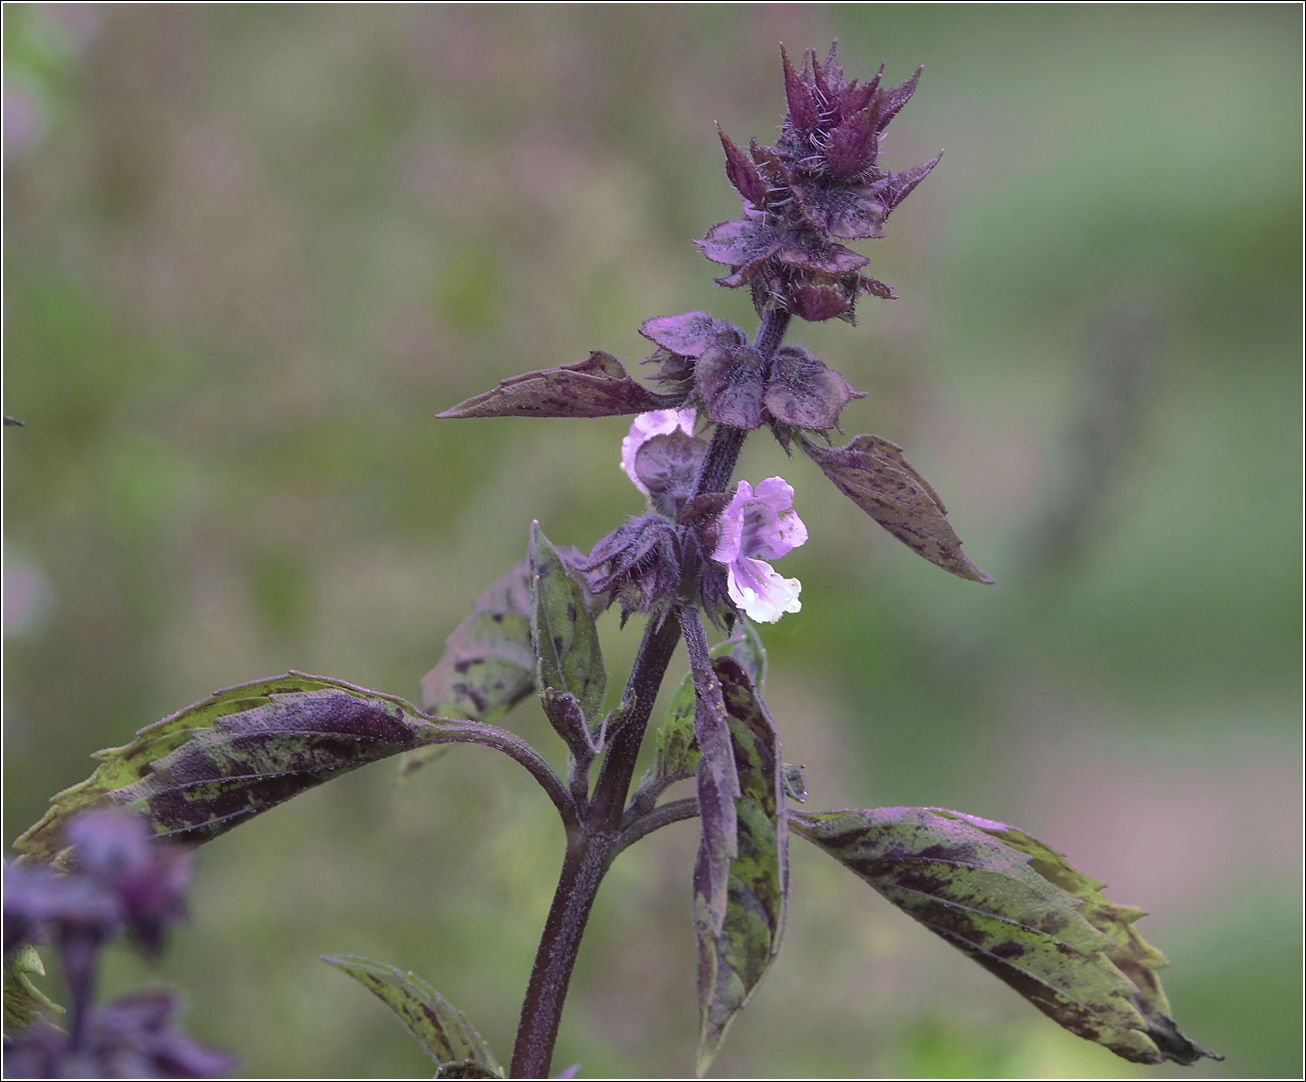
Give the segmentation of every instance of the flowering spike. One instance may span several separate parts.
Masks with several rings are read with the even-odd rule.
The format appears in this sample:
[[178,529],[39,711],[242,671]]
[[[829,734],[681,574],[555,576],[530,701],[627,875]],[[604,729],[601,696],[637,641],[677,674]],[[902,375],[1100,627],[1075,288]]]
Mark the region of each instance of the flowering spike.
[[784,70],[786,95],[789,109],[788,118],[799,131],[811,131],[817,128],[819,120],[819,109],[808,88],[798,74],[794,70],[782,44],[782,58]]
[[887,215],[933,167],[932,162],[895,176],[877,165],[880,139],[885,128],[916,90],[923,67],[901,86],[885,89],[881,82],[884,64],[866,84],[846,80],[833,44],[824,62],[808,49],[798,72],[781,46],[788,111],[775,146],[762,146],[750,139],[747,156],[721,132],[728,178],[746,199],[742,218],[716,224],[698,244],[705,256],[732,269],[715,281],[728,288],[750,287],[758,314],[778,309],[814,322],[834,318],[855,321],[855,302],[862,291],[892,297],[891,290],[859,274],[863,258],[831,242],[840,240],[881,238]]
[[717,128],[726,157],[726,171],[728,179],[744,198],[755,206],[760,207],[765,203],[767,194],[766,186],[756,166],[743,152],[722,130],[718,123]]

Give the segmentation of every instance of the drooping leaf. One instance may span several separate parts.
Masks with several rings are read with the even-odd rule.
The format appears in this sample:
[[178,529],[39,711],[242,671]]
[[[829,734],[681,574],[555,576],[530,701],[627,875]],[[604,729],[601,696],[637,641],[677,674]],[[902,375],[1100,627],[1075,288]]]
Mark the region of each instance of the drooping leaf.
[[322,960],[340,969],[363,984],[388,1006],[441,1069],[436,1078],[502,1078],[506,1075],[495,1059],[487,1043],[472,1026],[464,1014],[456,1009],[427,983],[415,975],[360,955],[323,956]]
[[705,1072],[720,1047],[731,1021],[747,1002],[777,953],[783,928],[788,882],[784,790],[778,733],[744,668],[731,657],[717,658],[712,664],[722,685],[741,792],[736,804],[738,853],[730,862],[725,918],[718,930],[713,928],[707,900],[695,884],[695,922],[699,952],[698,985],[700,1009],[699,1075]]
[[578,701],[586,721],[594,723],[602,710],[607,679],[594,620],[587,607],[588,593],[579,578],[573,574],[535,521],[532,525],[529,560],[531,579],[531,633],[540,688],[570,695]]
[[703,922],[714,935],[721,932],[727,911],[730,861],[738,857],[736,798],[740,796],[739,781],[721,680],[717,677],[697,609],[682,608],[678,613],[695,692],[695,738],[701,754],[697,776],[698,807],[702,840],[694,869],[695,923]]
[[43,1012],[64,1013],[64,1009],[33,984],[33,976],[45,976],[44,965],[35,947],[29,943],[24,943],[13,950],[4,960],[3,985],[3,1022],[6,1033],[10,1028],[28,1026]]
[[804,450],[840,490],[894,536],[926,559],[961,577],[987,584],[993,581],[961,552],[961,542],[947,520],[945,506],[937,493],[906,459],[901,448],[887,440],[871,435],[861,435],[842,448],[823,448],[806,439],[801,441]]
[[676,407],[682,403],[684,395],[658,395],[633,380],[618,357],[595,349],[585,360],[559,367],[525,373],[501,381],[498,387],[471,398],[437,415],[440,419],[514,416],[590,418],[639,413]]
[[372,762],[426,745],[456,742],[481,742],[508,752],[538,773],[552,773],[534,751],[510,734],[479,723],[428,719],[405,700],[326,678],[292,673],[227,689],[139,731],[131,744],[94,753],[101,764],[88,779],[56,795],[47,814],[14,843],[29,861],[52,861],[64,849],[63,827],[74,814],[92,806],[121,805],[146,816],[156,835],[173,835],[186,842],[202,843],[310,788]]
[[1138,936],[1132,925],[1142,911],[1105,902],[1099,892],[1100,884],[1072,868],[1061,854],[1016,828],[941,809],[884,808],[816,813],[788,812],[791,828],[838,859],[905,912],[978,961],[1063,1027],[1134,1062],[1155,1064],[1167,1059],[1187,1065],[1202,1057],[1222,1058],[1194,1044],[1178,1032],[1154,972],[1165,959]]

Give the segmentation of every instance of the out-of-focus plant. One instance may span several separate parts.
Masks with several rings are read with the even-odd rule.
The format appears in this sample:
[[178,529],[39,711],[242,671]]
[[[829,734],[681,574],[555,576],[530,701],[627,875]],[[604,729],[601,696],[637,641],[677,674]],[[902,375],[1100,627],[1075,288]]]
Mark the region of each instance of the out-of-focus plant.
[[[179,1005],[176,994],[162,988],[131,992],[106,1005],[95,1006],[95,985],[102,950],[122,930],[148,958],[160,955],[167,927],[184,917],[182,896],[191,874],[191,854],[185,847],[157,838],[142,818],[118,807],[81,812],[67,821],[62,834],[68,845],[59,862],[67,871],[41,865],[17,864],[5,870],[3,917],[4,962],[5,1074],[14,1078],[205,1078],[226,1075],[235,1067],[235,1056],[205,1048],[171,1025]],[[35,943],[52,942],[61,957],[69,999],[67,1030],[56,1025],[45,1015],[66,1013],[33,985],[32,976],[45,974]]]
[[[1179,1033],[1156,973],[1166,960],[1134,930],[1142,911],[1112,904],[1058,852],[1015,827],[952,811],[907,807],[806,812],[802,770],[783,761],[780,734],[764,702],[767,658],[753,623],[799,611],[801,586],[770,565],[809,539],[786,479],[735,480],[736,459],[748,434],[766,427],[789,454],[797,447],[849,498],[913,551],[963,580],[992,582],[963,552],[941,499],[894,442],[870,434],[833,446],[843,409],[863,394],[801,346],[783,343],[791,321],[853,320],[861,296],[894,299],[892,288],[864,273],[870,259],[840,243],[882,237],[886,220],[941,159],[893,174],[878,162],[883,133],[916,90],[921,70],[900,86],[846,79],[833,47],[824,61],[809,52],[797,69],[782,52],[788,111],[776,145],[739,147],[722,131],[727,177],[743,199],[742,216],[713,226],[698,244],[705,257],[730,269],[717,283],[750,290],[760,324],[754,335],[701,311],[648,319],[640,332],[653,343],[654,390],[635,380],[617,357],[597,350],[577,363],[524,373],[439,415],[445,419],[513,416],[589,418],[634,414],[620,466],[648,499],[647,511],[617,527],[585,553],[553,546],[535,522],[526,558],[483,594],[421,686],[420,703],[298,672],[230,688],[144,729],[126,746],[97,753],[102,763],[90,778],[54,797],[52,810],[17,842],[26,862],[66,862],[67,845],[84,852],[85,809],[110,805],[138,812],[159,836],[201,843],[321,782],[385,757],[403,755],[402,771],[418,769],[440,745],[479,742],[520,762],[550,796],[567,834],[561,873],[527,990],[508,1072],[514,1078],[547,1076],[574,961],[601,881],[618,854],[661,826],[697,816],[702,839],[692,875],[693,917],[698,942],[699,1074],[707,1070],[733,1018],[745,1005],[779,951],[789,885],[788,840],[791,833],[823,849],[893,903],[1004,980],[1060,1025],[1136,1063],[1188,1063],[1213,1055]],[[413,973],[360,956],[327,957],[389,1004],[438,1065],[437,1077],[502,1077],[506,1073],[468,1019]],[[604,712],[608,680],[594,621],[612,605],[645,622],[643,639],[617,708]],[[569,754],[564,778],[525,740],[491,723],[533,692]],[[635,767],[673,651],[683,638],[690,664],[655,731],[655,760],[636,784]],[[24,865],[21,883],[70,892],[86,880]],[[73,1048],[81,1048],[89,1025],[84,981],[74,992]],[[23,1030],[23,1049],[46,1047],[48,1029]],[[696,795],[663,800],[674,783],[691,780]],[[134,922],[133,931],[150,945],[155,924]],[[33,965],[30,955],[14,955],[14,973]],[[144,1017],[144,1006],[105,1008]]]

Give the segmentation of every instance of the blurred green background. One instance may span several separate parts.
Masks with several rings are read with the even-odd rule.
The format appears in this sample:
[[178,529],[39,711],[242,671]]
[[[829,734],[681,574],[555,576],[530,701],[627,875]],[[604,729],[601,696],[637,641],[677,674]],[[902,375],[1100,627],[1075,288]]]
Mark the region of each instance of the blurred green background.
[[[885,144],[892,169],[948,149],[941,165],[864,250],[901,300],[862,303],[860,325],[799,325],[790,333],[868,392],[843,423],[899,442],[941,493],[972,558],[998,580],[981,588],[916,559],[801,462],[760,438],[745,448],[742,477],[788,476],[812,539],[779,567],[803,580],[803,611],[763,631],[772,658],[768,697],[791,761],[806,763],[811,806],[938,805],[1020,824],[1151,915],[1141,929],[1174,963],[1164,978],[1182,1029],[1227,1061],[1144,1071],[1069,1035],[811,847],[796,842],[787,945],[712,1069],[717,1076],[1300,1076],[1300,1023],[1301,9],[1296,6],[100,6],[7,4],[5,15],[4,409],[28,425],[4,432],[5,841],[39,817],[49,795],[89,773],[88,754],[223,686],[295,668],[410,696],[477,594],[521,556],[533,517],[556,543],[586,547],[642,504],[616,464],[625,420],[434,422],[432,414],[517,372],[581,359],[591,347],[640,360],[642,319],[698,308],[753,327],[746,291],[720,291],[690,240],[738,212],[712,125],[769,143],[784,109],[777,47],[839,46],[851,74],[926,75]],[[158,974],[186,990],[194,1033],[241,1052],[249,1076],[422,1076],[432,1067],[380,1004],[316,957],[358,951],[419,972],[468,1014],[505,1059],[562,848],[552,809],[517,766],[472,747],[457,749],[397,788],[388,762],[311,793],[202,849],[192,911]],[[697,1022],[689,883],[696,827],[680,823],[621,858],[604,886],[579,964],[555,1062],[592,1076],[689,1075]],[[559,758],[541,713],[527,702],[506,721]],[[602,629],[618,687],[640,632]],[[114,953],[106,993],[149,975],[127,952]]]

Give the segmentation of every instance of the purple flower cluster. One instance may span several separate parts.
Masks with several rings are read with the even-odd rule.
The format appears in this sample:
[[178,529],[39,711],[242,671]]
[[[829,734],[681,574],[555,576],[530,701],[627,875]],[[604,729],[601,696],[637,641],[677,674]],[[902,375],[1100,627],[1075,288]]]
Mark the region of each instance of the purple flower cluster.
[[921,69],[899,87],[881,86],[881,70],[866,84],[846,80],[833,44],[823,64],[808,50],[801,69],[796,71],[782,50],[788,111],[775,147],[750,142],[747,154],[720,131],[728,179],[744,199],[742,218],[715,224],[698,245],[709,260],[731,266],[731,274],[716,280],[726,287],[750,286],[758,314],[775,307],[812,322],[837,317],[853,321],[856,299],[863,291],[887,299],[895,297],[890,287],[860,272],[869,260],[835,241],[883,237],[883,222],[938,162],[940,156],[898,174],[880,168],[877,153],[886,128],[915,92]]
[[25,943],[52,941],[60,952],[69,991],[71,1027],[67,1034],[41,1018],[15,1035],[6,1057],[7,1077],[212,1077],[230,1072],[236,1064],[233,1056],[204,1048],[170,1025],[177,1008],[176,996],[166,991],[137,992],[103,1007],[92,1007],[99,953],[121,929],[151,958],[161,952],[167,928],[185,917],[183,896],[190,879],[192,861],[189,850],[156,840],[146,821],[124,810],[97,810],[78,815],[64,830],[75,870],[64,873],[46,865],[15,864],[4,869],[3,950],[7,967]]

